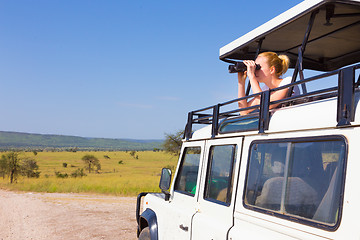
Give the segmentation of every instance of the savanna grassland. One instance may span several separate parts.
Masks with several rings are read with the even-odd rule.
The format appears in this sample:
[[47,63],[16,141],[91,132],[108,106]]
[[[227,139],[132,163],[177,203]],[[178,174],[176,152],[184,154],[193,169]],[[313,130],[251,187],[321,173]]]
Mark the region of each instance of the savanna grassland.
[[[177,163],[178,158],[165,152],[141,151],[137,151],[133,156],[128,152],[123,151],[105,152],[98,151],[94,152],[85,152],[79,151],[77,152],[38,152],[36,155],[31,152],[26,152],[18,154],[20,158],[30,158],[34,159],[39,167],[40,174],[40,178],[27,178],[19,175],[16,183],[10,184],[8,178],[0,178],[0,188],[14,190],[40,192],[81,193],[95,193],[108,194],[122,196],[135,196],[142,191],[156,192],[160,191],[158,185],[162,167],[175,168]],[[101,169],[97,174],[94,170],[90,173],[85,169],[85,165],[81,158],[87,154],[91,154],[100,160]],[[83,167],[86,176],[73,178],[70,174]],[[69,175],[65,178],[60,178],[56,176],[55,172]]]

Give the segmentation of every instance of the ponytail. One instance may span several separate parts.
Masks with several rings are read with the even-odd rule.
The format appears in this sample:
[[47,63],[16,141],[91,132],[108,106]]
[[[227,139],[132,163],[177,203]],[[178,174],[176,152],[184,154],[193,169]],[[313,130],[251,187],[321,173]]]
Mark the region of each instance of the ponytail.
[[284,55],[279,55],[280,56],[278,56],[280,60],[281,58],[282,64],[282,70],[280,75],[283,75],[288,69],[290,62],[290,60],[288,56]]

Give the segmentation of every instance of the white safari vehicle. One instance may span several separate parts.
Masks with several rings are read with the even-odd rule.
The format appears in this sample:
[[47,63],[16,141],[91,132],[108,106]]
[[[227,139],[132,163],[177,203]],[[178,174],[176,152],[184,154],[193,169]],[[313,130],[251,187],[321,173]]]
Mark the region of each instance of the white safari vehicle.
[[[138,233],[139,239],[220,239],[238,240],[247,239],[339,239],[343,240],[360,239],[360,110],[357,109],[360,96],[359,80],[360,63],[360,0],[306,0],[220,49],[220,59],[233,65],[245,59],[255,59],[258,53],[269,51],[285,54],[290,58],[293,71],[291,84],[259,93],[261,100],[260,105],[240,110],[237,105],[238,99],[189,112],[179,161],[173,180],[169,169],[163,169],[160,184],[163,193],[141,193],[138,197],[137,209]],[[275,102],[270,101],[270,92],[288,88],[288,97]],[[240,115],[240,111],[254,109],[249,115]],[[292,96],[293,88],[298,88],[300,95]],[[193,132],[194,124],[204,126]],[[251,98],[256,95],[249,95],[244,98]]]

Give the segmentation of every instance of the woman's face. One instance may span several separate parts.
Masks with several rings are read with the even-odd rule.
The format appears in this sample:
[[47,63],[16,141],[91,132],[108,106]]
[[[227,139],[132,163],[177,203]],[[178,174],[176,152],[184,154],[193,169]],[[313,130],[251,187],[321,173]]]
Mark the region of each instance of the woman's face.
[[270,81],[272,76],[271,73],[271,69],[267,62],[267,59],[264,57],[260,56],[256,58],[255,63],[260,65],[261,67],[261,69],[257,70],[255,70],[255,75],[257,78],[259,82],[261,82],[266,83],[269,79]]

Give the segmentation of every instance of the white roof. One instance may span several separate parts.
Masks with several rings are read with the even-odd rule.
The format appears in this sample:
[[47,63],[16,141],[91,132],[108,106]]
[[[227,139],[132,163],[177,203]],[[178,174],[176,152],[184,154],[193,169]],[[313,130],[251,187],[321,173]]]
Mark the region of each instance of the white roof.
[[220,56],[224,55],[224,54],[229,52],[240,46],[244,45],[247,43],[252,41],[260,36],[261,36],[272,30],[277,28],[277,27],[286,23],[297,17],[301,16],[301,14],[307,13],[310,9],[322,2],[325,2],[322,0],[306,0],[295,6],[267,22],[239,38],[226,45],[220,49]]

